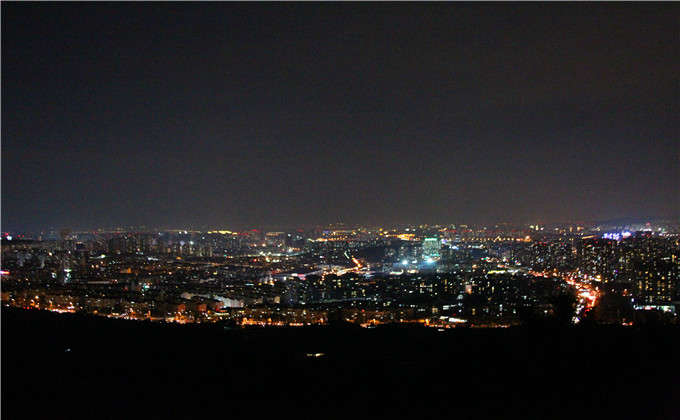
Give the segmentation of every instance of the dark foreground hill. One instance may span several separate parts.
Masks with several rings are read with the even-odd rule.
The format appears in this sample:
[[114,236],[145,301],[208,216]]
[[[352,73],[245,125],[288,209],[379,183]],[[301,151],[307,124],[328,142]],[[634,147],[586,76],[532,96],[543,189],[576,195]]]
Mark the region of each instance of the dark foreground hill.
[[259,328],[230,330],[218,325],[174,325],[114,320],[95,316],[2,308],[2,416],[9,419],[78,418],[96,419],[121,418],[399,418],[417,417],[472,418],[676,418],[680,415],[680,333],[677,327],[631,328],[601,326],[559,329],[459,329],[441,332],[434,329],[395,326],[367,329],[346,325],[300,328]]

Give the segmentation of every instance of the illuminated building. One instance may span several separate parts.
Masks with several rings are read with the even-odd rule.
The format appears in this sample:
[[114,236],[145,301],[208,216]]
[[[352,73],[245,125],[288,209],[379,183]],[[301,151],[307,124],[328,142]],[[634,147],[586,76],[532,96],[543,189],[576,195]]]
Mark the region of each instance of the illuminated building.
[[647,236],[643,236],[630,240],[634,245],[632,262],[628,262],[632,272],[631,278],[633,285],[633,292],[636,304],[643,304],[666,303],[674,300],[677,295],[679,283],[678,279],[680,275],[679,268],[680,261],[678,260],[680,253],[678,247],[678,241],[669,241],[658,238],[654,238]]
[[599,281],[608,281],[612,279],[613,271],[613,264],[616,259],[615,254],[616,241],[596,238],[588,238],[579,242],[577,248],[578,260],[579,268],[582,274],[590,276]]
[[439,259],[441,255],[441,244],[437,238],[425,238],[422,243],[422,255],[423,259],[428,260],[434,261]]

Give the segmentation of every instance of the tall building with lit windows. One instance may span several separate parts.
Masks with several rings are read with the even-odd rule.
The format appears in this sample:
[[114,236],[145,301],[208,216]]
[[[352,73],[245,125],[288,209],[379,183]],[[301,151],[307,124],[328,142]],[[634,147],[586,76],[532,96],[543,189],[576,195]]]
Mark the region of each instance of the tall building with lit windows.
[[631,265],[631,277],[635,300],[639,304],[662,304],[677,299],[680,273],[680,265],[677,239],[675,242],[651,237],[635,238],[635,258]]
[[427,260],[438,260],[441,255],[441,246],[440,241],[436,238],[425,238],[423,241],[421,251],[422,249],[422,257]]
[[599,238],[587,238],[579,241],[577,248],[577,256],[579,267],[581,274],[589,276],[600,281],[610,281],[613,276],[613,264],[616,258],[617,241]]

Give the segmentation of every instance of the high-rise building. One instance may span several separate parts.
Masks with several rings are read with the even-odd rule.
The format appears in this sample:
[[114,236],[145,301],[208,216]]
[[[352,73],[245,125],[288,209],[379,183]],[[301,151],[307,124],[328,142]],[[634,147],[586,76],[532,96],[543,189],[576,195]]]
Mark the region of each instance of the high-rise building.
[[422,257],[426,260],[430,260],[434,261],[439,259],[441,255],[441,246],[440,241],[436,238],[424,238],[422,245]]

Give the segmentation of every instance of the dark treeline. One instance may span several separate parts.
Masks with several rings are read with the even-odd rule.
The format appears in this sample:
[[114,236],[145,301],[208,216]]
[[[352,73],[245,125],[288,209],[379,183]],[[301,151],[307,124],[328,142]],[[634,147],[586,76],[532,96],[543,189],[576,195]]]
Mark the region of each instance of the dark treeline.
[[486,418],[517,415],[527,418],[616,418],[678,418],[680,386],[678,379],[680,332],[677,326],[624,327],[595,325],[574,326],[542,325],[497,329],[459,328],[445,331],[417,326],[384,325],[370,330],[350,324],[295,328],[232,328],[215,324],[176,325],[117,320],[81,314],[62,314],[2,307],[2,414],[8,418],[189,418],[214,417],[257,418],[287,417],[304,418],[370,418],[441,415],[450,418]]

